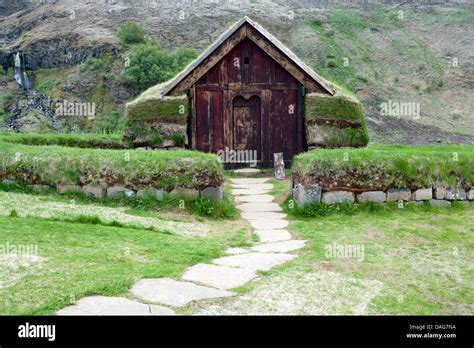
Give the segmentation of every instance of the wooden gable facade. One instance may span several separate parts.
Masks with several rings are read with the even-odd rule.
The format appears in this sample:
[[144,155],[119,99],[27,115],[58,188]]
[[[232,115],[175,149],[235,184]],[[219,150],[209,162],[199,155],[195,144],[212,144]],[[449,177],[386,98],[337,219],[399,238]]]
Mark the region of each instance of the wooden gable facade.
[[303,63],[288,49],[256,23],[245,17],[230,29],[194,62],[166,87],[163,96],[170,96],[185,93],[189,96],[191,111],[189,129],[191,147],[201,151],[217,153],[223,149],[256,151],[258,161],[262,164],[273,162],[273,153],[283,152],[285,160],[288,160],[305,149],[304,134],[303,96],[307,93],[320,93],[332,95],[333,92],[318,75]]

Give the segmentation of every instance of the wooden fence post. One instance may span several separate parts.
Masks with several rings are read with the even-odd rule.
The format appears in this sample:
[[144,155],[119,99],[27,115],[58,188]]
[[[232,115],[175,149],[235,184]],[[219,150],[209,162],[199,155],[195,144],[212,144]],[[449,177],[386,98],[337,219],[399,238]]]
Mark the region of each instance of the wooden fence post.
[[275,177],[277,180],[281,180],[285,179],[285,166],[283,157],[283,153],[274,153],[274,159],[275,173]]

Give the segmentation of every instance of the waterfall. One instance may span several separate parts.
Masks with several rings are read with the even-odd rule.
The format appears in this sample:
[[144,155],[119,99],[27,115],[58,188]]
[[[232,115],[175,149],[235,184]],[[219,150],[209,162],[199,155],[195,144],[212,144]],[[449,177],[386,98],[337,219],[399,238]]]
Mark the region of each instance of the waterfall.
[[18,51],[14,56],[14,77],[18,84],[26,90],[30,90],[33,89],[33,84],[31,80],[29,78],[25,70],[24,59],[24,58]]

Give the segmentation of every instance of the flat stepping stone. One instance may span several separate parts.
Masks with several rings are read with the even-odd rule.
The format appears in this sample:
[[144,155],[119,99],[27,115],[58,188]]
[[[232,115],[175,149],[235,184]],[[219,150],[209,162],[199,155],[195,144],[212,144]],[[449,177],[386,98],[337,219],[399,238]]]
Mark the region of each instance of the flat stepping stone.
[[240,195],[260,195],[267,194],[269,190],[263,190],[245,189],[234,189],[231,191],[233,195],[239,196]]
[[288,252],[303,248],[305,245],[306,241],[304,240],[287,240],[289,241],[284,241],[257,245],[251,248],[253,251],[264,252]]
[[253,270],[260,270],[265,271],[269,270],[275,266],[281,264],[290,260],[296,257],[296,255],[287,254],[269,253],[263,253],[256,252],[250,253],[229,256],[223,257],[213,260],[214,263],[223,266],[238,267]]
[[224,251],[228,254],[234,255],[236,254],[240,254],[245,253],[250,251],[248,249],[236,247],[234,248],[233,249],[232,247],[227,249]]
[[271,184],[232,184],[232,187],[236,189],[258,190],[269,190],[273,189],[273,185]]
[[75,305],[66,307],[58,311],[56,315],[121,315],[119,316],[128,315],[175,315],[175,312],[169,308],[156,305],[151,305],[129,300],[125,298],[118,297],[90,296],[78,300]]
[[136,297],[148,302],[155,302],[176,307],[180,307],[185,305],[192,301],[206,299],[218,298],[234,296],[236,294],[231,292],[202,286],[187,282],[178,281],[168,278],[160,278],[156,279],[142,279],[135,284],[130,291]]
[[255,229],[271,230],[274,229],[283,229],[289,225],[289,222],[285,220],[279,219],[272,219],[263,218],[259,219],[249,220],[251,226]]
[[247,269],[213,265],[207,264],[198,264],[191,267],[184,273],[183,278],[185,280],[201,283],[207,285],[220,289],[226,290],[241,286],[253,279],[258,277],[256,273],[253,270]]
[[262,184],[268,181],[271,178],[231,178],[230,181],[234,184]]
[[282,211],[282,208],[276,203],[243,203],[245,204],[238,205],[237,208],[238,209],[244,212],[277,212]]
[[254,203],[268,203],[273,201],[275,197],[271,195],[265,194],[261,194],[263,195],[244,195],[235,197],[236,202],[242,202],[247,203],[245,202]]
[[287,214],[283,213],[273,212],[242,212],[241,215],[242,218],[248,220],[256,220],[264,218],[265,219],[283,219],[287,217]]
[[245,176],[250,175],[248,176],[261,173],[261,170],[256,168],[243,168],[234,170],[232,171],[236,174],[237,174]]
[[286,230],[255,230],[254,232],[259,238],[260,242],[267,243],[271,242],[284,241],[292,239],[292,235]]

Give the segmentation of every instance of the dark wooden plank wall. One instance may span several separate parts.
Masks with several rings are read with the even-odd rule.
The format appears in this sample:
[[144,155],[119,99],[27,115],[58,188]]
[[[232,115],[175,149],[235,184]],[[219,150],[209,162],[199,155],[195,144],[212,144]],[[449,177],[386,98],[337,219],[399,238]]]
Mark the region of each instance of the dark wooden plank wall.
[[[244,39],[200,79],[194,87],[195,91],[194,106],[195,113],[192,138],[193,147],[201,151],[216,152],[226,148],[234,149],[233,101],[240,96],[249,101],[249,108],[256,103],[252,96],[260,98],[259,125],[249,125],[249,131],[256,130],[260,133],[249,146],[256,146],[259,160],[267,163],[273,162],[273,152],[284,152],[286,161],[303,150],[303,135],[300,128],[302,123],[301,104],[301,85],[297,80],[260,48],[248,39]],[[244,102],[239,101],[239,108],[245,107]],[[246,112],[238,108],[239,112]]]

